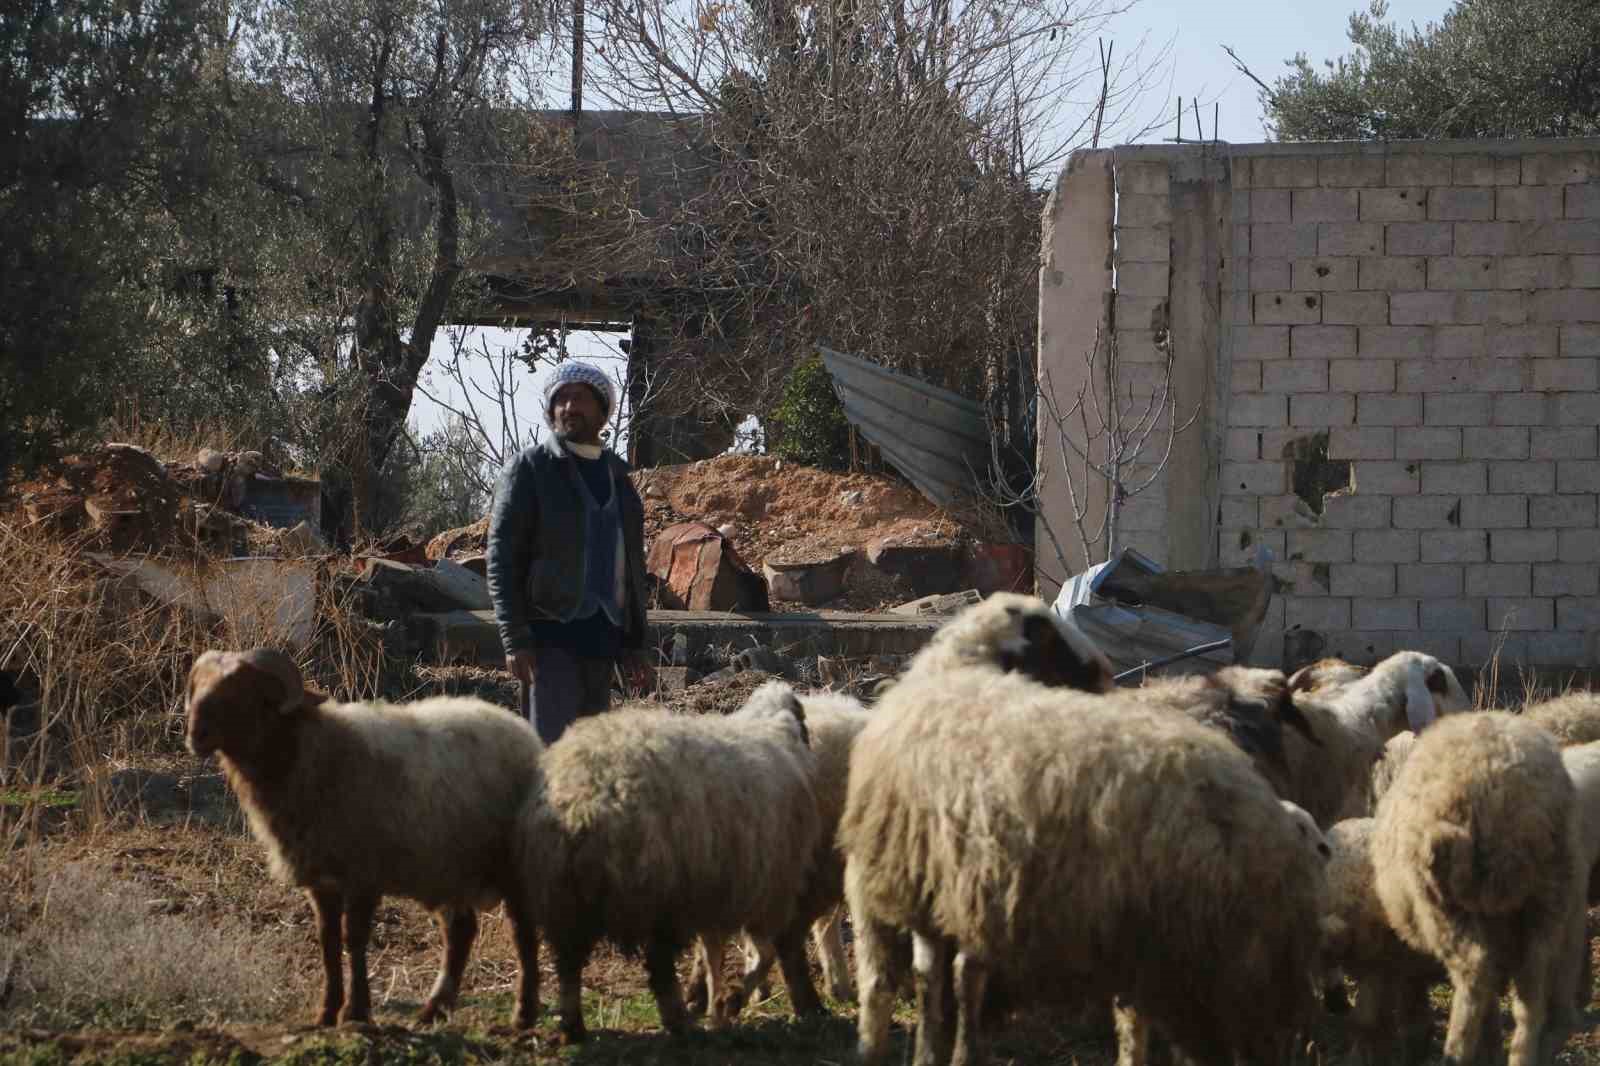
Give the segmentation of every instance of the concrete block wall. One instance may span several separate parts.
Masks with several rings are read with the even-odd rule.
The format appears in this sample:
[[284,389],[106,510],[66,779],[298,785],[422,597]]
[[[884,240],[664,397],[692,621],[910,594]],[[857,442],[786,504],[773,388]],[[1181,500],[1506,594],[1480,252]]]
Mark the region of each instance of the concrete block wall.
[[[1471,668],[1495,654],[1534,666],[1589,667],[1600,652],[1600,440],[1600,140],[1118,148],[1112,157],[1117,191],[1113,314],[1124,361],[1168,329],[1201,400],[1202,423],[1183,444],[1212,468],[1213,482],[1171,469],[1128,540],[1171,565],[1200,531],[1209,549],[1200,565],[1244,565],[1270,547],[1282,585],[1254,658],[1288,666],[1326,653],[1369,662],[1400,648],[1418,648]],[[1180,322],[1177,309],[1198,287],[1217,327],[1202,339],[1192,311]],[[1177,516],[1175,500],[1203,497],[1202,518]],[[1210,200],[1184,200],[1181,190],[1199,184],[1213,192]],[[1195,203],[1212,205],[1195,232]],[[1058,357],[1041,345],[1042,366]]]

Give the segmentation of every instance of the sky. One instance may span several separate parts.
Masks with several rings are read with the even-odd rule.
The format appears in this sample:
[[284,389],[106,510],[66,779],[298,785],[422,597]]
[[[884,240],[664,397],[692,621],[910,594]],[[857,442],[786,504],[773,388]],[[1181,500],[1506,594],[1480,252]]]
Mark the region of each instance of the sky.
[[[1170,71],[1154,83],[1139,113],[1149,119],[1161,114],[1167,118],[1137,141],[1155,144],[1174,135],[1174,107],[1181,96],[1185,112],[1184,137],[1196,135],[1190,101],[1199,98],[1203,133],[1236,144],[1266,141],[1256,85],[1236,70],[1221,46],[1230,45],[1250,68],[1269,84],[1285,70],[1284,61],[1303,51],[1314,63],[1348,53],[1348,16],[1367,0],[1278,0],[1268,3],[1239,0],[1139,0],[1113,19],[1106,35],[1127,55],[1143,37],[1151,54],[1168,46]],[[616,343],[620,336],[575,332],[567,338],[571,357],[597,361],[619,377],[623,366]],[[1390,0],[1388,18],[1408,27],[1435,21],[1449,8],[1449,0]],[[441,427],[449,412],[419,393],[413,404],[412,421],[422,434]],[[538,400],[543,374],[526,379],[517,403],[524,422],[540,423]],[[506,330],[475,330],[471,339],[475,348],[515,346],[519,336]],[[461,389],[436,371],[428,391],[459,406]],[[434,346],[435,357],[449,353],[451,341],[441,333]],[[478,381],[487,383],[487,375],[474,371]]]

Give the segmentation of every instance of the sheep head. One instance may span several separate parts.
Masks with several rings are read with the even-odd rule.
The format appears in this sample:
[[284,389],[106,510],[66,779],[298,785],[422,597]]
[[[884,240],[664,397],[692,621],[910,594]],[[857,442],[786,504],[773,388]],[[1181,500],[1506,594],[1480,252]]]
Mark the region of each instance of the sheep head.
[[1332,851],[1323,832],[1308,812],[1293,802],[1286,800],[1279,800],[1280,805],[1296,826],[1300,836],[1308,849],[1314,850],[1324,863],[1331,859]]
[[771,680],[758,687],[734,715],[758,719],[792,719],[797,731],[797,736],[803,745],[810,747],[810,734],[805,722],[805,714],[803,704],[789,684],[780,680]]
[[[1390,696],[1385,705],[1379,708],[1385,739],[1407,729],[1418,733],[1438,717],[1467,709],[1469,704],[1465,691],[1450,668],[1432,656],[1413,651],[1402,651],[1392,655],[1375,666],[1369,677],[1389,676],[1392,680],[1380,690]],[[1395,698],[1403,691],[1403,699]]]
[[306,693],[298,667],[285,654],[268,649],[254,649],[243,652],[206,651],[195,661],[190,672],[185,703],[186,723],[186,745],[193,754],[203,757],[214,752],[247,757],[255,751],[271,724],[272,716],[291,713],[305,705]]
[[1043,685],[1103,693],[1113,689],[1113,670],[1108,659],[1080,629],[1035,597],[1012,593],[997,593],[956,615],[936,632],[918,661],[937,663],[937,668],[986,667],[1023,674]]

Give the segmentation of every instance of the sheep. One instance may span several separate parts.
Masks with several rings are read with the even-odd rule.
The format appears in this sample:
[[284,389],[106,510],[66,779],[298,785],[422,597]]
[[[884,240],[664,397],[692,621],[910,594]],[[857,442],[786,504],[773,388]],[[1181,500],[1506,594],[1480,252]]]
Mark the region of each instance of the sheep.
[[[829,993],[837,1000],[849,1000],[853,996],[841,935],[844,860],[834,840],[845,799],[849,754],[855,737],[870,719],[870,714],[855,698],[825,691],[799,695],[817,764],[815,785],[820,821],[818,852],[809,887],[800,907],[800,920],[810,922]],[[705,946],[696,952],[695,965],[689,981],[691,1013],[698,1013],[711,1004],[719,1021],[738,1013],[749,996],[760,988],[775,958],[772,941],[748,936],[747,961],[743,977],[720,1006],[711,994]],[[781,681],[770,681],[754,692],[745,705],[795,698],[793,690]]]
[[815,787],[816,767],[802,705],[790,691],[785,697],[754,699],[728,717],[686,716],[647,706],[629,706],[578,721],[544,754],[545,795],[528,803],[519,845],[530,868],[546,870],[546,894],[541,906],[560,984],[559,1039],[572,1044],[587,1037],[580,997],[582,968],[597,941],[605,936],[629,953],[643,949],[648,976],[664,1028],[676,1034],[689,1024],[674,970],[677,953],[698,938],[708,950],[708,975],[720,982],[722,944],[738,930],[776,940],[778,961],[798,1015],[824,1009],[810,980],[804,949],[805,925],[795,919],[817,855],[821,826]]
[[1371,781],[1371,798],[1374,809],[1391,787],[1400,768],[1409,756],[1416,742],[1417,734],[1408,730],[1397,734],[1386,741],[1377,762],[1373,767]]
[[[237,653],[209,650],[196,659],[189,674],[186,701],[186,744],[197,757],[216,753],[255,838],[266,848],[272,876],[306,890],[316,916],[324,971],[322,1004],[316,1024],[371,1021],[366,953],[373,917],[382,894],[412,897],[434,912],[444,937],[443,965],[417,1021],[429,1023],[454,1004],[477,927],[476,911],[505,901],[522,967],[513,1020],[528,1028],[538,1015],[537,916],[531,905],[536,869],[519,872],[511,866],[511,836],[524,803],[542,791],[540,740],[531,726],[497,706],[469,697],[437,697],[407,704],[339,703],[306,688],[296,664],[280,651],[258,649]],[[341,918],[351,966],[349,1000],[345,1001],[341,960]]]
[[[1600,740],[1584,744],[1569,746],[1562,750],[1562,761],[1573,781],[1577,796],[1580,849],[1579,868],[1585,871],[1586,897],[1588,905],[1600,904]],[[1577,1006],[1580,1010],[1588,1006],[1592,997],[1592,959],[1586,942],[1582,954],[1582,967],[1578,987]]]
[[1600,740],[1600,693],[1585,691],[1574,691],[1555,698],[1526,706],[1521,713],[1526,718],[1554,735],[1562,746],[1582,744]]
[[[1022,674],[1045,686],[1108,693],[1114,686],[1114,671],[1106,655],[1071,621],[1059,615],[1037,597],[1001,591],[961,611],[939,627],[924,646],[913,656],[897,683],[908,678],[972,666]],[[880,696],[879,703],[894,693],[892,687]]]
[[1557,1047],[1574,1012],[1571,997],[1582,963],[1584,870],[1580,869],[1575,787],[1552,738],[1536,725],[1502,711],[1445,717],[1423,730],[1377,809],[1371,840],[1374,886],[1388,924],[1405,944],[1440,961],[1450,976],[1453,997],[1444,1051],[1449,1062],[1473,1061],[1503,985],[1511,980],[1515,1025],[1508,1066],[1529,1066]]
[[[1429,1037],[1428,990],[1447,975],[1436,959],[1405,944],[1391,927],[1376,893],[1371,848],[1374,820],[1368,817],[1340,821],[1326,832],[1332,855],[1328,868],[1327,904],[1321,921],[1324,965],[1336,967],[1356,981],[1360,989],[1352,1022],[1358,1046],[1373,1053],[1376,1061],[1402,1061],[1421,1057]],[[1383,1047],[1391,1033],[1400,1036],[1400,1048]]]
[[1289,677],[1291,690],[1327,694],[1367,675],[1371,669],[1333,657],[1327,657],[1302,667]]
[[[1116,999],[1147,1024],[1162,1026],[1192,1056],[1238,1049],[1267,1059],[1313,1001],[1311,975],[1324,882],[1323,857],[1238,747],[1219,732],[1182,715],[1143,707],[1136,690],[1100,694],[1042,687],[1023,673],[969,667],[909,673],[885,698],[852,750],[848,796],[839,836],[847,854],[846,893],[856,924],[860,1054],[868,1064],[883,1060],[888,1024],[887,966],[894,929],[912,930],[919,1011],[917,1062],[941,1061],[952,1038],[945,1023],[946,969],[957,1010],[955,1061],[976,1062],[979,1016],[989,973],[1027,984],[1040,979],[1095,1003]],[[1214,976],[1197,990],[1196,973]]]

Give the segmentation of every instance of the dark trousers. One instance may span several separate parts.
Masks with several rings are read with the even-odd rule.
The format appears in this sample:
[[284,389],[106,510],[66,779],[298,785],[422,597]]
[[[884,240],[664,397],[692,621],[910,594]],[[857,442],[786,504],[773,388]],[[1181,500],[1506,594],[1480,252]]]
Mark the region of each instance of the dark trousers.
[[555,742],[572,722],[580,717],[600,713],[609,708],[614,661],[609,658],[581,657],[568,648],[545,646],[534,649],[535,679],[526,713],[546,746]]

